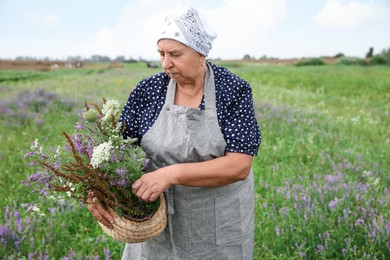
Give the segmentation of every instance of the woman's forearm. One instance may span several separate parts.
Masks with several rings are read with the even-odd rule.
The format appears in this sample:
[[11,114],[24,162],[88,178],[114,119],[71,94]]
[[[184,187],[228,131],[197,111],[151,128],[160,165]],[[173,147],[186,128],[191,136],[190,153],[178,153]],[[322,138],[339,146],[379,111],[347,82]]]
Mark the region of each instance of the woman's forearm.
[[161,194],[163,192],[173,185],[179,185],[197,187],[216,187],[226,185],[240,180],[244,180],[248,175],[252,164],[252,156],[240,153],[227,153],[226,155],[215,159],[203,162],[187,163],[177,164],[161,168],[155,171],[142,175],[132,186],[132,190],[134,194],[144,201],[153,201],[158,198]]
[[170,166],[172,171],[170,174],[172,175],[172,184],[188,186],[207,187],[216,187],[226,185],[238,181],[243,180],[248,176],[252,162],[252,156],[240,153],[227,153],[225,156],[204,162],[188,163],[178,164]]

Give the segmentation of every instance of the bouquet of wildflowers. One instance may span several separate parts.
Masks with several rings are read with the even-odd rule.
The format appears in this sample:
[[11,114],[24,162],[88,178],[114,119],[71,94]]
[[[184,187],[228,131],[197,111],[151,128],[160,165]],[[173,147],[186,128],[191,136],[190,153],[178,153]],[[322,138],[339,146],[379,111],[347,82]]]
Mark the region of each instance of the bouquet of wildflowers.
[[143,151],[136,143],[136,139],[125,139],[122,134],[126,126],[118,122],[120,114],[120,106],[118,101],[103,99],[102,107],[95,103],[85,104],[85,109],[80,115],[80,119],[77,123],[73,135],[64,132],[64,145],[48,151],[36,140],[31,147],[31,151],[24,156],[34,166],[38,168],[37,172],[30,176],[23,183],[29,186],[34,186],[41,196],[50,196],[54,193],[62,192],[79,201],[86,202],[89,196],[93,195],[108,207],[114,210],[120,216],[134,220],[144,220],[150,218],[160,205],[159,199],[151,203],[143,202],[134,195],[131,190],[132,183],[140,177],[144,172],[147,160]]

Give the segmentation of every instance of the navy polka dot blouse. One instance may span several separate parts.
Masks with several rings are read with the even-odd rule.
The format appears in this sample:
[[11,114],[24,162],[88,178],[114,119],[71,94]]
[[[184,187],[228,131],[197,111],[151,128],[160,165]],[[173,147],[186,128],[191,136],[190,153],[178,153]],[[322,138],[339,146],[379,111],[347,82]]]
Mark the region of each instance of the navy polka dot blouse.
[[[245,153],[253,156],[257,155],[258,149],[261,142],[261,134],[254,112],[252,94],[250,86],[246,81],[233,74],[228,70],[210,63],[214,73],[216,92],[216,106],[219,126],[224,137],[227,143],[226,151]],[[125,121],[126,130],[123,136],[141,139],[144,134],[149,130],[156,120],[164,104],[167,91],[167,87],[170,79],[166,73],[162,72],[140,81],[130,95],[127,102],[124,107],[120,119],[121,122]],[[204,110],[204,98],[198,109]]]

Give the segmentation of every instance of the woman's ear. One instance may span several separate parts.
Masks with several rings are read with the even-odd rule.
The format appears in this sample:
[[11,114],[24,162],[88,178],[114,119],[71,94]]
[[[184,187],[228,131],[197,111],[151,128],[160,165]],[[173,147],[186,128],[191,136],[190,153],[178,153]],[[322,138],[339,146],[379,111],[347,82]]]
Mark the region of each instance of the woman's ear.
[[202,55],[200,55],[200,62],[201,66],[204,66],[205,64],[206,57]]

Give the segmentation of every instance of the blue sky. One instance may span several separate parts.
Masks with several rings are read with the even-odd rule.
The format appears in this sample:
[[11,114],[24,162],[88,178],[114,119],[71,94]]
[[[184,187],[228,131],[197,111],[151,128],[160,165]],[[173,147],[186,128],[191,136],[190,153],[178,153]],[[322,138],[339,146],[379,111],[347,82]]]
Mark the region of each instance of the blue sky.
[[120,55],[133,58],[158,59],[155,35],[158,31],[165,16],[184,11],[187,7],[192,6],[202,10],[208,17],[218,34],[209,56],[211,58],[234,59],[241,58],[246,54],[256,58],[263,56],[283,58],[331,56],[341,52],[349,56],[364,57],[370,47],[374,48],[375,54],[390,47],[390,0],[384,0],[220,0],[116,0],[112,1],[94,0],[0,0],[0,58],[13,58],[19,56],[28,56],[40,58],[49,57],[53,59],[74,56],[88,57],[95,54],[106,55],[114,58]]

